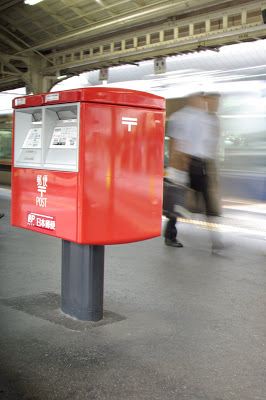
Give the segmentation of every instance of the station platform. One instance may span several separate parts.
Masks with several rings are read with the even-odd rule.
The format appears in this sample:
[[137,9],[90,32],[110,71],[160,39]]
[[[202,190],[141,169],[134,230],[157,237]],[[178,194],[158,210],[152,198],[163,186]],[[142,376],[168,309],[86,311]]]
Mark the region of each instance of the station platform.
[[[61,278],[61,240],[10,226],[10,205],[11,191],[9,186],[0,186],[0,211],[6,214],[0,221],[0,400],[208,400],[266,400],[266,244],[265,207],[260,207],[246,210],[242,204],[226,204],[216,226],[212,226],[199,219],[179,219],[179,240],[184,244],[183,248],[166,247],[162,237],[131,244],[105,246],[104,319],[98,322],[81,322],[64,315],[60,308]],[[220,229],[228,246],[218,254],[211,254],[210,229]]]

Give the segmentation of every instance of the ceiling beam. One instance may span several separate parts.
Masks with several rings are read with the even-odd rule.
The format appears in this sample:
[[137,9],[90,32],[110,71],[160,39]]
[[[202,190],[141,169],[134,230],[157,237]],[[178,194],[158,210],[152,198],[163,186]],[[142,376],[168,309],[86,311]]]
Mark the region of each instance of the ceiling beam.
[[2,41],[2,42],[7,44],[12,48],[17,51],[21,51],[24,49],[16,43],[10,39],[5,35],[0,32],[0,38]]
[[43,2],[41,2],[38,4],[41,9],[48,13],[48,14],[62,25],[64,25],[68,30],[72,30],[73,28],[73,26],[63,18],[59,15],[55,14],[52,9]]
[[142,7],[146,5],[145,4],[143,0],[133,0],[133,4],[134,2],[138,7]]
[[0,5],[0,11],[2,11],[12,7],[13,6],[19,3],[21,3],[21,0],[10,0],[12,1],[7,1],[9,2],[3,5]]
[[95,22],[95,19],[88,18],[85,13],[83,13],[81,9],[75,6],[70,6],[69,8],[80,17],[84,19],[86,23],[91,23]]
[[17,68],[9,62],[8,58],[4,57],[1,55],[0,54],[0,59],[1,63],[7,67],[8,67],[8,69],[16,74],[20,77],[24,76],[23,75],[23,73]]
[[113,11],[108,9],[105,4],[103,0],[94,0],[98,6],[99,4],[103,10],[106,11],[109,15],[113,17],[117,15],[118,14],[113,12]]
[[[50,47],[52,47],[67,41],[82,37],[89,34],[97,34],[100,32],[106,31],[108,29],[117,29],[119,25],[124,27],[128,24],[133,24],[137,22],[144,21],[149,15],[150,19],[152,15],[157,16],[163,13],[169,12],[169,10],[176,11],[181,9],[184,4],[187,8],[188,1],[183,0],[175,5],[172,1],[165,1],[157,3],[158,5],[154,7],[147,6],[135,12],[129,14],[125,12],[123,15],[116,18],[108,19],[99,23],[93,25],[55,39],[32,47],[24,51],[39,50],[44,50]],[[193,3],[198,5],[198,0],[191,0],[190,5]]]

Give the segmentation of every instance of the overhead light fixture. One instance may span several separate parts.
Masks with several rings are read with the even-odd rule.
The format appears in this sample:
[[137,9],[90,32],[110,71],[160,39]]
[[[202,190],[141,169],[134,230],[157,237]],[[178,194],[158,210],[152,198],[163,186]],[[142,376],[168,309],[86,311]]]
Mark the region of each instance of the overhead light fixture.
[[42,1],[43,0],[24,0],[24,3],[28,5],[34,5]]

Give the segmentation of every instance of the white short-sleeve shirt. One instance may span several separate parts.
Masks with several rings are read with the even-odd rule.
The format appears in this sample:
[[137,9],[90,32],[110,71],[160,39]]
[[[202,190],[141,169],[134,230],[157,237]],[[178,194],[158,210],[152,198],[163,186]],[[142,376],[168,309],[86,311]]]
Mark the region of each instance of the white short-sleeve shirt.
[[208,128],[209,120],[208,113],[203,110],[189,106],[185,106],[184,108],[172,114],[169,119],[167,132],[167,136],[171,137],[178,140],[178,150],[182,151],[190,155],[202,158],[210,158],[210,129]]

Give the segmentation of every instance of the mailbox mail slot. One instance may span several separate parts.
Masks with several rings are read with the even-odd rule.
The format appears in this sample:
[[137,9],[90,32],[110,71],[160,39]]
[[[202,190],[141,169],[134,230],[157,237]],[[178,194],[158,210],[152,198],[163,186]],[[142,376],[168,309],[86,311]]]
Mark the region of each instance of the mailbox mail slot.
[[13,101],[14,115],[13,139],[12,198],[11,204],[12,210],[11,221],[12,225],[82,244],[112,244],[132,242],[160,236],[161,229],[163,179],[165,98],[133,90],[96,87],[72,90],[24,97]]

